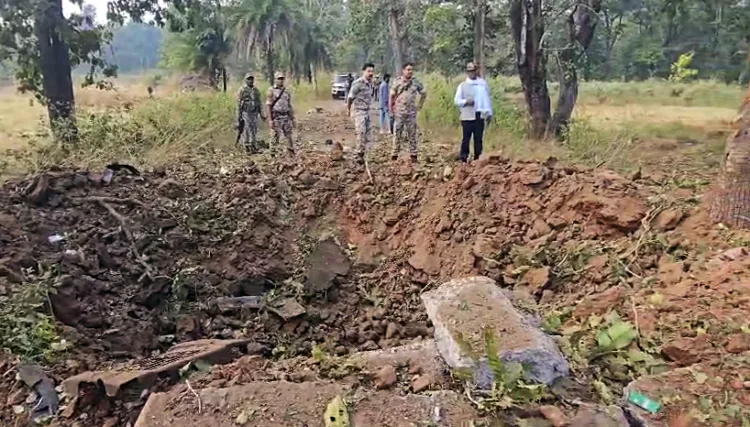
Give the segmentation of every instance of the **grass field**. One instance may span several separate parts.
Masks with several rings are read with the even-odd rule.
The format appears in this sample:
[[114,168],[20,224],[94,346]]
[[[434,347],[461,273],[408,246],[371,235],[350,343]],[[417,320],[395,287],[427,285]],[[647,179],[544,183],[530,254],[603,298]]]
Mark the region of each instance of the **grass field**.
[[[523,100],[519,80],[513,77],[502,77],[490,80],[498,122],[488,132],[487,149],[501,149],[514,156],[536,158],[552,155],[578,163],[627,170],[642,166],[678,165],[678,169],[709,173],[719,163],[723,143],[744,93],[741,87],[705,81],[684,84],[661,81],[629,82],[583,82],[572,125],[565,144],[526,140]],[[231,146],[233,139],[231,124],[234,120],[234,87],[226,94],[205,92],[181,93],[176,78],[167,78],[157,87],[155,99],[148,98],[146,88],[154,76],[134,76],[115,80],[115,91],[77,88],[76,98],[82,142],[74,153],[62,152],[47,144],[44,108],[29,95],[18,94],[12,87],[0,88],[0,150],[12,150],[0,163],[7,171],[20,172],[63,161],[77,162],[82,165],[95,164],[100,156],[147,163],[161,163],[190,152]],[[422,76],[429,94],[427,103],[419,118],[427,140],[443,144],[458,144],[458,114],[453,104],[454,89],[461,78],[449,79],[435,75]],[[312,86],[304,84],[292,88],[297,110],[304,111],[329,98],[327,78],[322,76],[317,96]],[[550,84],[554,106],[556,85]]]

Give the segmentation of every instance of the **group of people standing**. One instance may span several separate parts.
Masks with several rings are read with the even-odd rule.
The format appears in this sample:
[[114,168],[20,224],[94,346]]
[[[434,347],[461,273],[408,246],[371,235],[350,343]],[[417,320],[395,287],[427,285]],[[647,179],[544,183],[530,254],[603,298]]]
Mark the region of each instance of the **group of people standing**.
[[238,126],[240,131],[238,135],[238,143],[244,145],[249,153],[255,153],[259,151],[257,135],[259,123],[258,119],[267,120],[272,133],[272,148],[278,147],[281,138],[283,137],[287,145],[287,153],[294,155],[293,132],[296,122],[291,95],[285,86],[285,73],[277,72],[274,76],[274,85],[268,90],[265,104],[268,111],[264,114],[260,91],[255,85],[254,75],[250,73],[246,74],[242,85],[237,96]]
[[[393,134],[393,146],[392,159],[397,160],[402,148],[408,146],[412,163],[418,161],[418,134],[417,115],[424,105],[427,95],[425,87],[414,75],[414,65],[408,62],[402,67],[401,74],[391,83],[391,75],[385,74],[378,88],[374,79],[375,66],[371,63],[365,63],[362,68],[362,75],[351,83],[346,98],[348,115],[354,120],[357,148],[357,162],[364,163],[366,153],[373,145],[373,128],[371,114],[373,103],[377,101],[380,112],[380,132]],[[237,142],[243,142],[249,153],[258,151],[257,140],[258,118],[269,121],[273,147],[277,147],[281,138],[285,138],[288,153],[294,154],[293,133],[295,117],[290,93],[285,89],[285,77],[283,73],[276,73],[274,85],[268,90],[265,103],[267,116],[264,112],[260,92],[254,85],[254,75],[248,73],[238,94],[238,121],[240,129]],[[493,112],[488,83],[479,75],[476,65],[470,62],[466,67],[467,78],[457,86],[454,102],[459,109],[462,128],[462,136],[459,157],[460,161],[468,162],[470,154],[470,143],[473,137],[474,145],[473,159],[478,159],[482,152],[484,131],[487,123],[492,120]]]
[[[417,113],[423,106],[426,99],[427,93],[422,83],[414,77],[414,66],[410,63],[404,64],[400,76],[395,79],[393,85],[389,87],[390,75],[385,78],[376,92],[373,81],[375,68],[373,63],[365,63],[362,69],[362,76],[353,82],[347,97],[348,113],[354,120],[357,143],[357,154],[359,163],[364,163],[365,154],[372,144],[372,126],[370,113],[373,101],[377,92],[380,105],[381,116],[381,131],[387,128],[391,129],[389,122],[393,120],[392,128],[394,147],[392,157],[393,161],[397,159],[403,146],[409,145],[411,161],[416,162],[418,158],[417,141]],[[384,87],[387,95],[383,94]]]

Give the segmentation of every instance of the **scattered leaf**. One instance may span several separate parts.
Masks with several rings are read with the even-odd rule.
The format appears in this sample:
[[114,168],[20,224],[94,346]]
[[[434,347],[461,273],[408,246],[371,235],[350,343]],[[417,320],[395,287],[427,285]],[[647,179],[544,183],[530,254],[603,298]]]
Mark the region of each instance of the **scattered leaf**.
[[345,400],[340,396],[336,396],[328,405],[325,414],[325,427],[349,427],[350,425],[348,413]]

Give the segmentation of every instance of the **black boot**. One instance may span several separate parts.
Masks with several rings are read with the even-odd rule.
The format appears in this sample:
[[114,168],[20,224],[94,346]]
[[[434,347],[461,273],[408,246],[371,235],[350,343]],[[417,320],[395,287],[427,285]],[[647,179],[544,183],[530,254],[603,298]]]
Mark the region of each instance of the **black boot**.
[[396,161],[398,160],[398,156],[399,155],[395,154],[391,156],[391,160]]

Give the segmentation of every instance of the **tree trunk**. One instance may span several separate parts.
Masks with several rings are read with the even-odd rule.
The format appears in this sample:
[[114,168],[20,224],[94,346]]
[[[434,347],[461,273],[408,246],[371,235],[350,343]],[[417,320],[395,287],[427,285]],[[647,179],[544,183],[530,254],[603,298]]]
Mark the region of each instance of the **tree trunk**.
[[310,67],[309,74],[310,72],[310,79],[313,86],[316,97],[319,96],[319,90],[317,78],[316,68],[315,66],[311,64]]
[[222,67],[222,76],[223,88],[223,92],[226,93],[227,91],[227,72],[226,67]]
[[593,38],[601,5],[601,0],[578,0],[568,18],[568,42],[563,50],[557,57],[560,87],[555,112],[547,128],[547,135],[561,138],[569,123],[578,95],[578,80],[576,64],[581,55],[587,50]]
[[62,13],[62,0],[42,0],[39,4],[35,18],[35,32],[38,42],[40,54],[44,96],[46,101],[53,136],[59,141],[69,144],[78,140],[78,132],[75,120],[75,105],[68,45],[62,37],[66,23]]
[[750,228],[750,93],[748,93],[741,110],[741,114],[735,122],[735,132],[727,139],[723,169],[719,181],[719,185],[714,197],[710,210],[710,215],[713,221],[722,223],[727,226],[737,228]]
[[266,41],[265,51],[266,69],[266,76],[272,86],[273,86],[274,82],[275,64],[275,60],[274,56],[275,54],[273,46],[273,33],[271,33]]
[[510,17],[516,53],[517,65],[531,122],[531,136],[538,139],[544,137],[551,112],[550,101],[546,77],[546,62],[545,53],[541,44],[544,27],[542,4],[542,0],[514,0],[511,6]]
[[482,76],[486,76],[485,45],[485,25],[486,11],[485,0],[476,0],[476,4],[474,28],[475,32],[474,37],[474,59],[479,69]]
[[399,17],[402,13],[400,5],[400,0],[391,0],[391,4],[389,9],[388,20],[389,29],[393,52],[396,72],[400,72],[403,67],[404,61],[404,56],[403,37],[400,26]]

